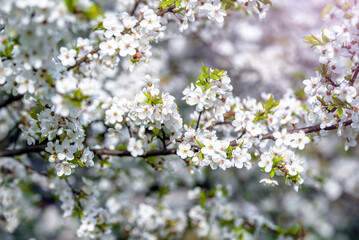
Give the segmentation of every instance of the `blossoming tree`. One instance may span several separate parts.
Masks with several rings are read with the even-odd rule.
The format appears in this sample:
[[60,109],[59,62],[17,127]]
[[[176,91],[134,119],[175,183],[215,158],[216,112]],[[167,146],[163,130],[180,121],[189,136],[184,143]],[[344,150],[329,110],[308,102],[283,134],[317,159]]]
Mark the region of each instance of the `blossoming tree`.
[[[299,18],[293,10],[295,4],[266,0],[127,0],[123,1],[61,0],[3,0],[0,11],[0,94],[0,210],[1,236],[52,238],[139,239],[288,239],[324,239],[344,236],[341,228],[321,217],[331,203],[346,193],[356,198],[358,163],[349,160],[338,165],[331,163],[332,168],[327,175],[318,163],[323,145],[333,143],[353,154],[359,129],[359,101],[357,97],[359,66],[359,3],[355,0],[329,1],[303,1],[307,16]],[[321,201],[324,207],[311,217],[290,205],[307,206],[307,212],[317,208],[315,201]],[[308,202],[305,197],[317,191],[324,191],[326,198]],[[292,224],[275,218],[286,211],[293,218]],[[308,16],[321,18],[315,8],[322,9],[321,22],[304,21]],[[293,19],[282,23],[284,14],[293,14]],[[280,24],[284,24],[281,34],[277,34]],[[289,195],[278,200],[283,192]],[[255,192],[263,202],[256,201]],[[57,219],[60,214],[67,223]],[[213,63],[222,65],[209,67]],[[345,218],[345,211],[339,215]]]

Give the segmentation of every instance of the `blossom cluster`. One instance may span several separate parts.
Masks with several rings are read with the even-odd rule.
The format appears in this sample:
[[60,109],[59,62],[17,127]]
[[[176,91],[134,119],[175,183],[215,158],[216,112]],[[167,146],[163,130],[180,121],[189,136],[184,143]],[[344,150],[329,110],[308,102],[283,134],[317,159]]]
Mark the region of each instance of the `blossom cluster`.
[[202,72],[195,83],[196,84],[191,83],[191,85],[185,88],[183,92],[183,100],[186,100],[186,103],[191,106],[196,106],[196,111],[205,113],[209,119],[214,119],[218,121],[223,121],[225,113],[230,110],[230,105],[232,97],[232,92],[233,88],[229,81],[231,81],[227,74],[227,72],[223,70],[213,69],[209,69],[203,65]]
[[[250,98],[241,100],[232,96],[232,87],[229,78],[224,71],[210,69],[203,67],[197,82],[184,90],[184,98],[189,105],[195,105],[198,114],[192,114],[192,118],[198,116],[196,129],[186,126],[184,135],[176,153],[183,159],[189,158],[194,165],[205,166],[210,165],[213,170],[219,167],[224,170],[233,167],[250,169],[253,165],[251,153],[261,158],[258,165],[262,170],[270,174],[269,178],[260,181],[267,185],[278,185],[277,181],[271,179],[276,175],[285,175],[287,184],[291,182],[295,183],[295,189],[298,190],[298,185],[304,182],[299,174],[304,171],[302,160],[287,147],[303,149],[310,141],[303,131],[296,130],[290,126],[294,125],[299,126],[304,125],[305,112],[300,103],[296,98],[293,92],[288,91],[280,101],[275,101],[272,95],[264,96],[267,100],[263,103]],[[232,132],[224,132],[226,139],[220,140],[216,131],[221,131],[221,124],[227,115],[231,122],[238,139],[233,140]],[[265,135],[272,133],[272,141],[265,140]],[[201,114],[203,118],[201,125]]]
[[[288,90],[277,102],[272,94],[262,93],[262,101],[249,97],[233,97],[232,72],[202,67],[202,72],[196,81],[184,89],[182,98],[194,111],[186,116],[180,114],[174,93],[160,87],[160,80],[150,76],[161,77],[161,83],[172,77],[168,72],[173,68],[185,73],[192,63],[163,62],[170,55],[162,49],[168,43],[152,44],[188,29],[189,36],[197,37],[196,30],[201,29],[213,36],[217,27],[226,27],[225,17],[242,8],[249,14],[257,14],[262,20],[271,4],[271,0],[207,0],[117,1],[114,5],[133,9],[124,11],[108,10],[89,0],[72,0],[18,1],[4,1],[0,13],[0,78],[1,94],[6,92],[10,96],[1,100],[0,119],[0,158],[0,224],[8,232],[13,232],[20,222],[20,207],[25,199],[20,192],[33,193],[39,201],[46,202],[52,190],[59,197],[50,201],[58,201],[64,217],[78,218],[80,224],[76,232],[78,237],[91,238],[112,238],[111,228],[130,239],[181,238],[186,231],[193,229],[199,237],[237,239],[263,226],[279,235],[291,233],[256,218],[257,214],[240,214],[244,208],[228,201],[228,186],[208,190],[196,188],[188,193],[191,204],[182,204],[183,188],[201,184],[206,187],[212,182],[204,180],[206,173],[200,170],[204,167],[226,170],[232,168],[262,171],[265,177],[258,181],[268,186],[280,185],[277,180],[282,179],[297,191],[304,180],[318,188],[307,175],[306,161],[297,150],[302,150],[311,142],[319,143],[329,130],[338,129],[338,134],[346,138],[346,147],[355,145],[359,127],[358,84],[356,80],[359,74],[358,45],[359,4],[341,5],[337,2],[326,9],[327,21],[338,20],[334,25],[323,30],[320,36],[305,37],[306,41],[314,46],[319,56],[320,65],[315,76],[304,81],[303,95]],[[341,182],[354,193],[355,184],[348,182],[323,181],[323,189],[333,199],[339,198]],[[234,57],[225,40],[222,45],[228,47],[224,54],[232,61],[248,61]],[[29,158],[7,158],[3,156],[20,154],[24,148]],[[37,164],[39,156],[46,158],[50,163]],[[131,78],[137,83],[130,87],[137,90],[134,95],[126,86],[132,85]],[[253,60],[256,69],[265,66]],[[93,179],[78,179],[80,174]],[[45,151],[45,155],[29,153]],[[351,172],[346,169],[337,168],[342,172]],[[136,82],[144,75],[143,83]],[[234,30],[237,24],[229,24]],[[185,124],[183,119],[193,121]],[[119,61],[127,57],[130,61]],[[87,168],[75,170],[78,166]]]
[[[306,42],[314,46],[319,59],[320,67],[316,67],[316,76],[310,78],[303,81],[305,86],[304,90],[308,97],[308,107],[309,113],[306,120],[310,123],[319,123],[322,130],[329,126],[338,125],[338,135],[343,136],[346,140],[346,149],[356,145],[356,137],[358,134],[359,112],[358,114],[359,104],[357,97],[358,85],[356,81],[359,71],[359,57],[358,18],[358,5],[351,5],[347,8],[343,8],[340,3],[329,5],[326,9],[326,18],[330,21],[338,20],[333,27],[323,29],[320,36],[316,36],[312,35],[305,38]],[[352,124],[344,129],[348,122],[352,120]],[[342,16],[351,16],[346,19]]]
[[[5,231],[9,232],[13,232],[17,227],[20,222],[19,217],[21,209],[21,204],[24,203],[23,199],[24,197],[19,187],[20,180],[25,178],[26,174],[25,169],[22,165],[17,164],[13,159],[9,158],[2,158],[2,160],[0,163],[1,172],[0,177],[0,206],[1,216],[0,225]],[[17,178],[12,179],[11,174],[14,174]]]
[[77,165],[91,167],[94,165],[93,159],[94,155],[89,149],[84,147],[83,142],[84,142],[85,134],[82,124],[85,124],[80,119],[80,117],[73,114],[67,117],[60,116],[55,113],[54,106],[51,109],[44,107],[39,107],[39,113],[34,110],[29,121],[29,126],[24,130],[23,134],[29,145],[35,144],[36,140],[42,142],[48,140],[45,150],[50,154],[49,158],[49,162],[56,163],[56,171],[58,176],[66,175],[70,175]]
[[[270,1],[246,0],[230,1],[208,0],[197,1],[193,0],[187,0],[185,1],[177,1],[179,6],[175,5],[174,11],[176,18],[173,20],[178,21],[179,25],[179,31],[183,32],[189,28],[189,24],[196,22],[196,20],[206,18],[213,22],[223,25],[224,21],[224,17],[228,15],[226,10],[231,9],[238,9],[243,8],[247,14],[257,14],[260,20],[265,18],[268,9],[271,3]],[[161,7],[167,6],[168,1],[164,1],[160,6]],[[198,28],[198,25],[193,29]]]
[[[133,100],[128,100],[115,98],[109,99],[108,104],[101,105],[105,110],[105,123],[111,126],[113,126],[118,130],[122,128],[122,124],[125,124],[131,133],[128,146],[127,148],[131,153],[135,157],[143,154],[143,145],[142,141],[148,140],[145,133],[146,129],[151,131],[158,136],[161,136],[163,141],[167,140],[166,137],[166,131],[169,138],[170,142],[174,142],[181,136],[182,124],[183,121],[177,109],[177,105],[174,100],[174,97],[167,93],[163,93],[155,86],[159,79],[153,79],[148,74],[144,80],[146,85],[141,92],[136,95]],[[132,137],[132,131],[136,128],[140,129],[138,135],[143,140],[137,140]]]

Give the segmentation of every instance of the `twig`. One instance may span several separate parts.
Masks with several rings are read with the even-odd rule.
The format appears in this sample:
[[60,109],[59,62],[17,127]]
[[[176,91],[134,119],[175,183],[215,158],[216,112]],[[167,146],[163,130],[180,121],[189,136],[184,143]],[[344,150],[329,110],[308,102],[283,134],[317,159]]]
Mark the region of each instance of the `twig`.
[[[0,151],[0,157],[21,155],[33,152],[40,152],[45,150],[46,145],[35,145],[33,146],[28,146],[24,148],[20,149],[8,150],[9,149]],[[124,156],[131,156],[130,152],[126,150],[121,150],[99,149],[93,149],[89,149],[95,153],[93,154],[100,155],[106,155],[123,157]],[[305,133],[319,132],[321,130],[333,130],[338,129],[339,125],[334,125],[323,128],[324,129],[320,128],[320,125],[314,125],[316,126],[305,127],[296,129],[288,130],[287,133],[292,133],[302,131]],[[153,156],[170,155],[176,154],[177,148],[173,148],[171,149],[158,149],[146,151],[138,157],[142,157],[144,158]],[[270,139],[274,140],[273,133],[269,133],[267,134],[261,135],[257,138],[264,140],[265,139]],[[347,121],[343,122],[343,126],[348,126],[352,124],[352,119]],[[230,142],[231,146],[236,146],[237,144],[236,139]]]
[[358,64],[356,69],[349,83],[350,86],[353,86],[356,79],[359,73],[359,64]]
[[80,196],[81,192],[76,190],[69,182],[67,178],[65,178],[65,181],[70,189],[72,193],[74,199],[76,203],[81,210],[83,210],[83,208],[81,204],[79,199],[77,198]]
[[126,127],[127,127],[129,134],[130,138],[132,138],[133,137],[130,127],[127,123],[128,122],[124,121]]
[[90,54],[92,54],[90,55],[97,53],[100,49],[101,48],[97,47],[95,48],[87,54],[81,58],[77,61],[76,61],[75,65],[71,66],[68,67],[67,70],[68,71],[79,66],[82,63],[86,61],[87,61],[89,53]]
[[332,79],[327,76],[324,77],[330,82],[330,84],[334,87],[338,87],[338,84],[334,83]]
[[156,13],[158,16],[163,16],[165,13],[172,12],[172,11],[175,7],[175,4],[173,4],[171,5],[166,8],[161,10]]
[[166,144],[165,140],[166,142],[166,135],[163,127],[163,125],[161,129],[162,135],[162,142],[164,150],[166,150],[167,149]]
[[13,102],[17,101],[23,98],[24,95],[20,95],[14,96],[12,95],[7,98],[8,99],[2,100],[0,102],[0,108],[1,108],[5,107]]
[[36,169],[31,166],[24,163],[20,160],[15,158],[15,160],[25,167],[26,170],[29,170],[36,173],[46,177],[48,177],[48,176],[47,172],[42,172]]
[[199,114],[197,121],[197,124],[195,129],[196,131],[199,127],[199,125],[201,118],[201,116],[203,112],[202,110]]
[[138,6],[142,1],[143,0],[137,0],[135,3],[135,4],[130,12],[130,16],[133,16]]
[[46,146],[47,145],[34,145],[30,146],[27,146],[23,148],[19,149],[8,149],[0,151],[0,157],[13,156],[25,154],[35,152],[40,152],[45,150]]
[[78,195],[80,195],[80,192],[74,189],[74,188],[69,182],[67,178],[65,178],[65,181],[71,190],[73,194]]

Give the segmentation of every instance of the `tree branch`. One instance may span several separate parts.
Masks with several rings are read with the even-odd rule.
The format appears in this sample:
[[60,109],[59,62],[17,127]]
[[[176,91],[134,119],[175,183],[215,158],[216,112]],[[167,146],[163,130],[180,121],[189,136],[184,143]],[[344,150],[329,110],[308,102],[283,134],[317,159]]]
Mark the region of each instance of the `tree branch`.
[[[317,132],[321,130],[332,130],[338,129],[339,126],[337,125],[333,125],[326,127],[322,129],[320,127],[320,125],[316,125],[314,126],[306,127],[289,130],[286,132],[291,133],[302,131],[307,134],[308,133]],[[266,134],[262,135],[261,139],[274,139],[273,134],[274,133],[268,133],[270,134]],[[343,126],[347,126],[352,124],[352,120],[348,120],[348,121],[343,122]]]
[[93,54],[97,53],[100,49],[101,48],[97,47],[95,48],[87,54],[81,58],[77,61],[76,61],[75,65],[71,66],[68,67],[67,70],[68,71],[79,66],[82,63],[86,61],[87,61],[88,57],[89,54]]
[[27,146],[23,148],[19,149],[11,149],[1,150],[0,153],[0,157],[4,157],[20,155],[35,152],[40,152],[45,150],[46,146],[47,145],[33,145],[31,146]]
[[142,1],[143,0],[137,0],[134,5],[131,11],[130,12],[130,16],[133,16],[138,6]]
[[[0,151],[0,157],[13,156],[25,154],[33,152],[40,152],[45,150],[46,145],[35,145],[33,146],[28,146],[24,148],[11,150],[4,150]],[[130,152],[126,150],[99,149],[91,148],[90,150],[94,152],[94,154],[99,155],[105,155],[122,157],[127,156],[132,156]],[[311,126],[289,130],[286,132],[291,133],[302,131],[307,134],[307,133],[318,132],[321,130],[333,130],[338,129],[339,125],[332,125],[321,129],[319,124],[314,126]],[[138,156],[144,158],[153,156],[170,155],[176,154],[177,148],[173,148],[171,149],[158,149],[146,151],[142,155]],[[270,139],[274,140],[273,133],[270,133],[262,135],[258,137],[263,140],[266,139]],[[352,119],[347,121],[343,122],[343,126],[347,126],[352,124]],[[230,142],[231,147],[237,145],[236,139]]]
[[359,64],[358,64],[356,69],[349,83],[350,86],[353,86],[356,79],[359,73]]
[[200,124],[201,116],[203,112],[202,110],[199,114],[197,121],[197,122],[195,130],[198,130]]
[[166,8],[161,10],[156,13],[158,16],[162,16],[166,13],[169,12],[173,12],[171,11],[175,8],[175,4],[173,4],[171,5]]
[[14,96],[12,95],[7,98],[8,99],[2,100],[0,102],[0,108],[1,108],[5,107],[13,102],[17,101],[23,98],[24,95],[20,95]]

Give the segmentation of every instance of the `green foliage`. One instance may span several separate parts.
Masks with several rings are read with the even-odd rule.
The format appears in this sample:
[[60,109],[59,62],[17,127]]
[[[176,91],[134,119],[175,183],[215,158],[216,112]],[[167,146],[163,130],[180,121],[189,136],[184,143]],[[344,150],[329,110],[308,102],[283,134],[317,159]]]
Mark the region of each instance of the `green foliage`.
[[202,66],[201,71],[203,72],[199,75],[198,80],[195,84],[200,87],[202,87],[202,91],[204,92],[211,87],[210,80],[211,82],[211,79],[215,80],[219,80],[225,72],[224,70],[215,69],[210,71],[208,67],[205,67],[203,63],[202,62]]
[[70,13],[75,13],[76,9],[76,6],[77,0],[64,0],[64,2],[67,8]]
[[259,1],[265,4],[268,4],[272,6],[272,4],[271,0],[261,0]]
[[165,9],[170,6],[174,4],[176,8],[180,6],[181,2],[180,0],[162,0],[162,1],[158,7],[158,8]]
[[264,110],[263,111],[259,110],[257,114],[253,121],[255,122],[263,120],[268,119],[269,114],[273,113],[273,111],[272,110],[278,106],[280,102],[279,100],[277,101],[276,102],[273,98],[273,95],[271,94],[270,98],[264,103],[261,102],[263,106]]
[[40,104],[42,103],[38,103],[35,108],[35,106],[34,106],[32,111],[30,112],[29,113],[30,117],[34,119],[34,120],[38,120],[38,115],[44,108],[45,107]]
[[89,97],[85,95],[80,91],[82,90],[78,89],[76,90],[72,93],[72,96],[68,95],[64,95],[64,98],[69,100],[70,101],[77,107],[81,107],[82,105],[82,101],[86,100]]
[[323,19],[330,11],[334,6],[335,4],[333,3],[329,3],[331,4],[326,5],[322,11],[321,14],[321,18]]
[[77,205],[76,204],[73,208],[72,218],[73,216],[73,218],[78,217],[80,218],[84,216],[83,211],[81,207]]
[[322,30],[322,40],[321,40],[313,35],[304,37],[304,42],[313,45],[310,47],[316,46],[318,45],[323,46],[328,42],[331,40],[326,36],[324,34]]
[[222,8],[226,10],[230,9],[235,7],[234,2],[230,0],[223,0],[222,3]]
[[74,14],[78,14],[82,17],[87,20],[96,19],[101,16],[103,16],[104,10],[97,4],[92,4],[90,7],[86,8],[80,8],[82,7],[77,5],[78,1],[76,0],[64,0],[64,2],[69,12]]
[[160,97],[156,95],[152,96],[148,93],[147,92],[143,92],[144,95],[146,96],[148,100],[146,101],[145,102],[152,105],[163,104],[163,101],[161,97],[160,99]]
[[1,58],[10,59],[12,58],[12,51],[14,47],[14,46],[19,44],[19,37],[14,37],[16,38],[11,38],[6,40],[4,43],[4,50],[2,51],[0,51],[0,56]]
[[82,12],[84,18],[89,20],[92,19],[96,19],[104,14],[104,11],[99,5],[95,4],[94,4],[89,7],[89,8],[82,11]]
[[169,188],[165,186],[162,186],[157,192],[158,198],[161,199],[166,195],[169,193]]
[[95,27],[90,28],[94,31],[101,30],[106,30],[103,25],[103,22],[102,21]]

